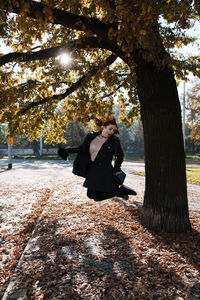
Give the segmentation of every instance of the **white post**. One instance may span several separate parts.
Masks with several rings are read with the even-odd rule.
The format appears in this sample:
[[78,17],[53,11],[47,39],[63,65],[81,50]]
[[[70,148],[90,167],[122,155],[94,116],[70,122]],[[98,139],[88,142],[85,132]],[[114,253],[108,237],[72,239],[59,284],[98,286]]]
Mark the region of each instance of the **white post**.
[[43,151],[43,135],[41,135],[40,140],[40,159],[42,157]]
[[12,169],[12,144],[8,144],[8,169]]

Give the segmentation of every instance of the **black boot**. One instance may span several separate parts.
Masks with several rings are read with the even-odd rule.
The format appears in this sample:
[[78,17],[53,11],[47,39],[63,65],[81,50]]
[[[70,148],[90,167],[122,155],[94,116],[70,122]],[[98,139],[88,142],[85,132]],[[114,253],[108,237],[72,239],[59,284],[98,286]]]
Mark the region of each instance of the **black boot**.
[[119,188],[118,188],[115,195],[118,197],[125,199],[123,200],[128,200],[129,198],[128,194],[124,192]]
[[121,190],[123,194],[132,195],[137,195],[136,191],[135,191],[132,189],[124,185],[121,185],[120,190]]

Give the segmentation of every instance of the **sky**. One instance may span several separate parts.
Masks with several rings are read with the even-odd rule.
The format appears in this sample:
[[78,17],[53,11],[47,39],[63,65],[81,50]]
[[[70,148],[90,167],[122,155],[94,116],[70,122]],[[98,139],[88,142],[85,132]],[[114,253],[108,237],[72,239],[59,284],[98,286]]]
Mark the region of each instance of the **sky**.
[[[180,49],[177,51],[187,56],[193,55],[197,55],[197,53],[200,53],[200,21],[197,21],[195,24],[194,28],[192,28],[187,31],[188,35],[189,35],[193,36],[197,38],[197,41],[193,44],[187,45],[189,46],[184,46]],[[191,74],[190,73],[189,80],[189,81],[185,83],[185,87],[186,91],[191,88],[193,83],[195,79],[193,75]],[[183,82],[181,82],[178,87],[179,94],[180,96],[183,94],[184,86]]]

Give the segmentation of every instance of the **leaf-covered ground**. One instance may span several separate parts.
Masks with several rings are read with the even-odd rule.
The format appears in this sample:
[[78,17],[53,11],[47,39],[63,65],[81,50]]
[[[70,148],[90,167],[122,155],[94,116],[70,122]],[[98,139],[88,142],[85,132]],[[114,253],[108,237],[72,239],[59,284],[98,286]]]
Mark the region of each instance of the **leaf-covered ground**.
[[[167,299],[200,299],[200,210],[190,210],[190,216],[193,229],[192,233],[175,235],[176,234],[154,234],[140,225],[141,203],[141,195],[131,198],[127,201],[116,198],[100,202],[94,202],[88,199],[85,194],[85,190],[81,185],[83,180],[70,178],[47,181],[41,186],[27,185],[20,188],[20,184],[12,186],[16,191],[7,190],[2,186],[1,195],[6,201],[4,206],[9,210],[5,214],[5,219],[10,217],[10,226],[4,226],[1,231],[2,241],[1,253],[2,273],[2,295],[8,285],[4,299],[82,299],[86,300],[137,299]],[[20,206],[16,205],[17,210],[11,210],[9,200],[12,195]],[[13,274],[12,281],[8,284]]]

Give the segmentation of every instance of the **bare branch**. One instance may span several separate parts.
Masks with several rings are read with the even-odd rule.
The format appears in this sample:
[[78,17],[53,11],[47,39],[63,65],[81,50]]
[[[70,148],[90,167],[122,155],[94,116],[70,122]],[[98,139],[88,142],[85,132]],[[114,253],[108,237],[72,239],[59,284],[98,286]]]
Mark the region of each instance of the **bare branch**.
[[123,86],[123,83],[119,85],[115,90],[115,92],[112,92],[101,97],[99,98],[102,99],[107,98],[111,96],[118,90]]
[[114,0],[107,0],[107,2],[108,2],[110,7],[114,10],[116,10],[116,5]]
[[120,77],[124,76],[128,76],[130,74],[128,73],[121,73],[115,72],[116,75]]
[[36,46],[32,48],[31,47],[31,51],[33,51],[40,48],[41,50],[41,46]]
[[78,39],[71,41],[65,44],[58,46],[37,51],[33,52],[28,52],[24,53],[18,52],[9,53],[0,57],[0,66],[1,66],[9,62],[17,61],[17,60],[25,62],[26,61],[42,60],[47,59],[53,57],[59,56],[63,50],[67,50],[71,52],[74,49],[85,49],[89,47],[90,48],[103,48],[112,51],[107,43],[101,39],[97,37],[86,37]]
[[[52,100],[56,100],[60,101],[65,98],[71,94],[80,87],[82,86],[82,85],[88,77],[94,76],[102,65],[101,63],[98,67],[95,67],[86,74],[80,78],[77,82],[73,83],[72,83],[71,87],[67,89],[64,93],[55,95],[51,96],[53,97],[48,97],[40,100],[36,102],[33,102],[28,105],[17,114],[24,114],[29,110],[32,108],[48,102]],[[104,67],[108,66],[114,62],[117,58],[117,56],[113,55],[113,54],[109,56],[103,64]]]

